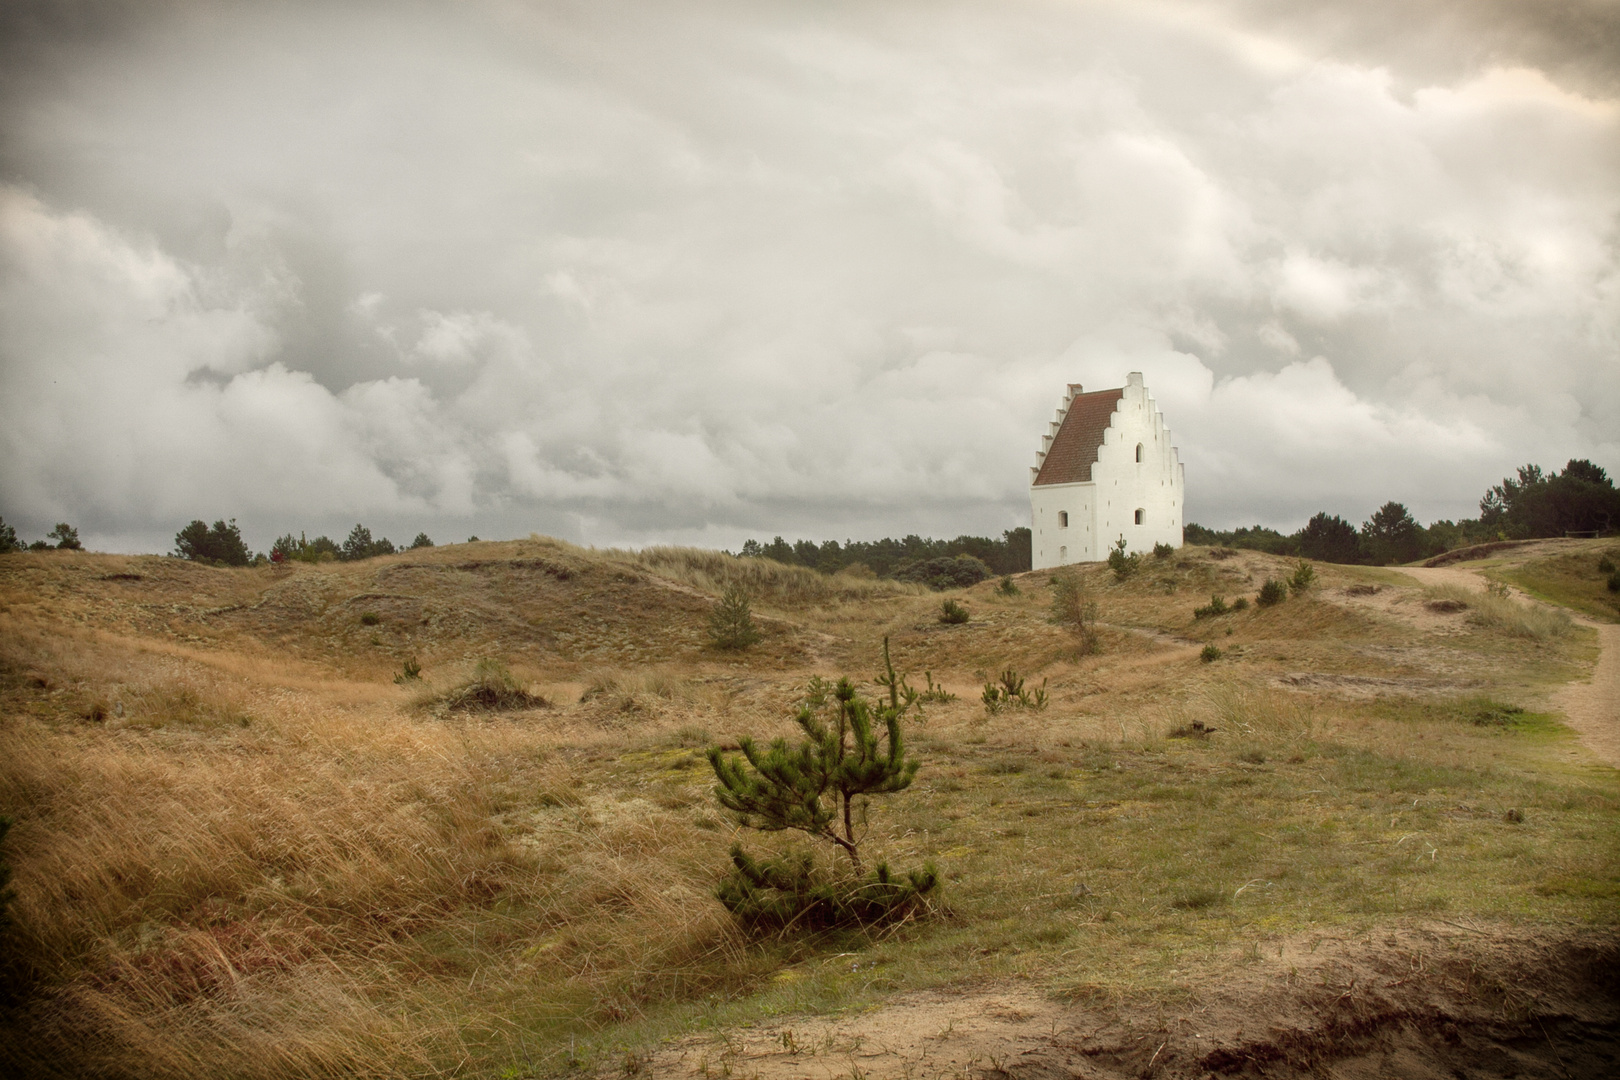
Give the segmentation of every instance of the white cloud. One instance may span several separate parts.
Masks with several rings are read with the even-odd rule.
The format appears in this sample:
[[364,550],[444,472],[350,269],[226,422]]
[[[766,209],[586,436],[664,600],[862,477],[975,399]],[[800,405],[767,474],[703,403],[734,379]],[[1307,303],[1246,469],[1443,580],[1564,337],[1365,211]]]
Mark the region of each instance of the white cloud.
[[1065,382],[1112,385],[1143,369],[1181,443],[1195,519],[1280,523],[1400,497],[1424,516],[1467,514],[1484,486],[1524,460],[1590,456],[1620,471],[1620,279],[1617,103],[1511,58],[1438,77],[1402,52],[1336,51],[1320,30],[1211,3],[945,5],[932,17],[882,3],[830,11],[690,1],[637,7],[466,4],[454,14],[347,7],[173,9],[19,69],[0,114],[10,186],[0,191],[0,473],[6,517],[40,529],[64,517],[101,536],[164,538],[191,516],[239,516],[260,546],[282,528],[332,528],[361,516],[399,531],[496,534],[578,519],[599,542],[811,531],[997,531],[1021,521],[1032,451]]

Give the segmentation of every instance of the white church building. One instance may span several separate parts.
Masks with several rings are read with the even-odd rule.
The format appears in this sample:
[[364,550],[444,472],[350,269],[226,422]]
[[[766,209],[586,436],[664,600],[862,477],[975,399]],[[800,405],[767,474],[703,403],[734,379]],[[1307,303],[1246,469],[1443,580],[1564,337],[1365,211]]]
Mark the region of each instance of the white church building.
[[1184,470],[1163,419],[1146,389],[1140,372],[1131,372],[1124,387],[1086,393],[1080,384],[1070,384],[1031,471],[1032,565],[1037,570],[1074,563],[1104,560],[1122,536],[1131,552],[1150,551],[1157,542],[1179,548],[1183,542],[1184,502]]

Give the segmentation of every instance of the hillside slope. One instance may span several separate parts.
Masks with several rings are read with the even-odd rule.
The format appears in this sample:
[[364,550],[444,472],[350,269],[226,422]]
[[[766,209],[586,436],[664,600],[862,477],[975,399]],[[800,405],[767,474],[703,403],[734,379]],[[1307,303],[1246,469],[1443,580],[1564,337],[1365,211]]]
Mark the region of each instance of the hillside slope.
[[[969,622],[941,622],[941,593],[696,551],[597,552],[536,538],[438,548],[351,564],[224,570],[164,559],[53,552],[0,556],[0,810],[16,822],[1,851],[15,871],[0,1066],[13,1074],[154,1077],[553,1075],[587,1067],[621,1073],[746,1066],[764,1051],[731,1034],[724,1064],[693,1031],[724,1033],[929,991],[957,999],[1011,979],[1039,1000],[1155,1014],[1237,978],[1245,960],[1326,938],[1356,942],[1347,966],[1385,971],[1377,945],[1461,924],[1544,967],[1612,948],[1620,897],[1620,784],[1559,720],[1551,695],[1592,670],[1597,637],[1553,612],[1475,590],[1441,595],[1399,571],[1318,565],[1314,582],[1270,608],[1255,604],[1260,585],[1297,568],[1258,553],[1187,548],[1120,581],[1099,565],[1080,571],[1099,616],[1100,655],[1085,655],[1049,617],[1046,572],[953,592]],[[905,721],[918,782],[870,807],[865,849],[901,868],[934,861],[946,882],[933,917],[885,931],[748,939],[712,897],[736,838],[758,852],[794,847],[793,836],[740,833],[717,811],[703,748],[792,732],[789,716],[812,674],[872,684],[886,638],[901,672],[942,692]],[[728,583],[750,590],[765,641],[743,654],[707,645],[708,611]],[[525,693],[510,709],[458,711],[445,703],[481,659],[508,666]],[[980,690],[1006,673],[1046,692],[1046,707],[986,710]],[[1108,1044],[1124,1068],[1195,1068],[1190,1042],[1138,1061],[1133,1032]],[[1532,1000],[1475,988],[1467,1011],[1509,1002],[1510,1024],[1563,1023]],[[1547,1001],[1597,994],[1579,1035],[1602,1051],[1608,992],[1548,982]],[[992,1039],[951,1066],[968,1075],[1011,1068]],[[1286,975],[1265,967],[1252,1008],[1288,1008]],[[1421,982],[1399,1005],[1417,1015],[1452,988]],[[1602,546],[1571,540],[1556,553],[1581,575]],[[1221,1044],[1269,1053],[1234,1020]],[[864,1069],[863,1058],[820,1055],[815,1069]],[[1070,1068],[1050,1046],[1024,1072]],[[1331,1025],[1314,1034],[1318,1062],[1335,1055]],[[1443,946],[1471,964],[1467,934]],[[1519,573],[1508,552],[1486,575]],[[395,682],[413,656],[424,679]],[[1105,1015],[1064,1012],[1082,1030]],[[1218,594],[1229,610],[1196,617]]]

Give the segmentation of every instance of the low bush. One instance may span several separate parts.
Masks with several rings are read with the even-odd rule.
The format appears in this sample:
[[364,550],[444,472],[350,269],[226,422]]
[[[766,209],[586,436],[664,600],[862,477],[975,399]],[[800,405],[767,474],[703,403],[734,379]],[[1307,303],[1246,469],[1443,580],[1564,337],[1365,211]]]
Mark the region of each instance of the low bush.
[[1597,565],[1598,574],[1612,574],[1616,572],[1617,568],[1612,558],[1606,553],[1600,560]]
[[946,599],[942,605],[939,621],[944,624],[966,624],[969,620],[969,613],[967,608],[953,599]]
[[817,868],[810,853],[799,853],[755,861],[738,844],[730,852],[734,870],[716,888],[717,899],[746,931],[757,934],[795,930],[816,931],[851,925],[874,926],[892,922],[926,908],[927,896],[939,886],[939,875],[932,863],[896,878],[886,863],[880,861],[871,874],[838,876]]
[[733,586],[726,589],[716,604],[709,618],[709,633],[711,641],[716,648],[733,651],[744,650],[760,642],[762,637],[752,619],[748,594],[741,587]]
[[1290,588],[1294,595],[1298,596],[1308,590],[1314,583],[1316,575],[1313,565],[1305,560],[1300,560],[1297,564],[1289,583]]
[[1010,668],[1003,671],[998,682],[986,682],[981,697],[989,715],[994,715],[1006,708],[1021,708],[1039,711],[1046,708],[1049,702],[1044,679],[1040,688],[1032,690],[1025,687],[1025,680],[1014,670]]
[[483,658],[477,662],[472,677],[466,682],[439,697],[439,705],[446,711],[504,711],[547,707],[550,703],[542,696],[530,694],[514,676],[503,662],[493,658]]
[[1282,581],[1268,578],[1263,584],[1256,598],[1256,603],[1261,607],[1270,607],[1281,603],[1287,598],[1288,588]]
[[1164,559],[1168,558],[1174,553],[1174,549],[1171,545],[1161,542],[1156,542],[1153,547],[1152,552],[1153,556],[1157,559]]
[[361,624],[367,626],[376,626],[380,624],[381,620],[379,616],[373,612],[365,612],[360,617]]
[[404,661],[401,672],[395,676],[394,682],[399,685],[404,685],[411,682],[420,681],[422,668],[420,664],[415,657],[410,657]]
[[1053,574],[1048,584],[1052,594],[1051,620],[1075,636],[1080,656],[1093,655],[1100,652],[1100,640],[1096,630],[1098,606],[1090,597],[1082,576],[1074,569],[1063,569]]
[[1233,612],[1240,612],[1248,609],[1250,605],[1247,597],[1239,597],[1232,604],[1230,610]]
[[1220,659],[1223,655],[1222,650],[1212,644],[1207,644],[1203,648],[1200,654],[1200,660],[1204,663],[1210,663]]
[[1211,594],[1210,604],[1193,609],[1195,619],[1211,618],[1226,614],[1230,610],[1223,596]]
[[1608,591],[1615,592],[1620,592],[1620,570],[1608,576],[1607,584]]
[[942,685],[936,685],[932,679],[931,671],[925,671],[926,689],[918,693],[918,701],[925,703],[935,703],[942,704],[957,700],[957,695],[945,689]]
[[1010,576],[1003,576],[997,586],[997,592],[1001,595],[1009,597],[1013,597],[1021,595],[1021,590]]
[[950,557],[941,557],[905,563],[898,567],[893,575],[895,580],[925,585],[929,588],[938,591],[955,588],[965,588],[985,580],[992,575],[988,565],[974,556],[964,554]]
[[1140,553],[1127,553],[1128,543],[1122,535],[1112,547],[1107,558],[1107,562],[1117,581],[1123,581],[1135,574],[1140,567],[1142,557]]

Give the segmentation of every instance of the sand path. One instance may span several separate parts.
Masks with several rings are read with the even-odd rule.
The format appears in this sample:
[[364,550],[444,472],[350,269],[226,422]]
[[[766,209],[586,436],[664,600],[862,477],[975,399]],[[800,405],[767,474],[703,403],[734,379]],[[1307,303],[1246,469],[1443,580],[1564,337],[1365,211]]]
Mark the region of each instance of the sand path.
[[[1578,735],[1582,743],[1606,764],[1620,769],[1620,624],[1604,623],[1574,612],[1567,612],[1576,623],[1593,629],[1598,633],[1600,653],[1590,680],[1571,682],[1555,693],[1551,700],[1565,714],[1568,724]],[[1476,572],[1449,566],[1433,568],[1401,567],[1400,571],[1413,577],[1425,586],[1454,585],[1478,590],[1483,584]],[[1520,598],[1531,603],[1540,603],[1518,592]]]

